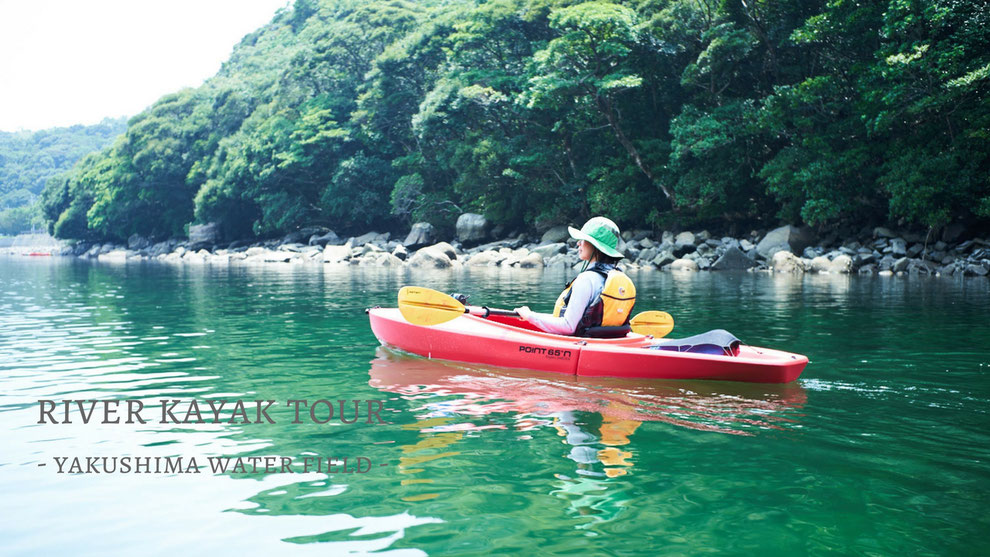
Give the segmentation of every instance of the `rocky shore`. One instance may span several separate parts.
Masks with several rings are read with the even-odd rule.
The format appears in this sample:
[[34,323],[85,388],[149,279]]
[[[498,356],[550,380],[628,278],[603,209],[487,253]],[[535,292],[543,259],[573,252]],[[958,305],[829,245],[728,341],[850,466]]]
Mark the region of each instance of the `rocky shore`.
[[[310,265],[355,265],[441,269],[456,267],[505,267],[558,269],[581,268],[566,226],[552,227],[540,237],[519,234],[505,239],[493,240],[501,231],[491,228],[480,214],[463,214],[457,222],[455,238],[443,241],[429,223],[418,223],[402,238],[375,232],[345,239],[326,228],[316,227],[299,230],[279,239],[251,242],[218,243],[218,227],[212,224],[191,226],[188,239],[153,243],[135,234],[126,245],[80,243],[62,248],[61,254],[113,262],[127,262],[148,260],[211,265],[271,263]],[[935,238],[879,227],[861,232],[856,238],[840,240],[837,236],[818,237],[808,228],[785,226],[768,231],[754,231],[742,238],[716,237],[706,231],[653,234],[647,231],[624,231],[619,249],[627,256],[622,265],[627,270],[648,269],[679,272],[739,270],[785,273],[854,273],[870,275],[987,276],[990,272],[990,241],[981,238],[961,239],[964,229],[950,225]]]

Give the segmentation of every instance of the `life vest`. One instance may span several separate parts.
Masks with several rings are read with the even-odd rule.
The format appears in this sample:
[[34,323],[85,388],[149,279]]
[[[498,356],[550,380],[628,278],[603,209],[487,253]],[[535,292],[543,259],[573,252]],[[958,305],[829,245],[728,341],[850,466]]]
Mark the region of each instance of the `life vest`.
[[[604,277],[605,281],[601,294],[588,305],[575,331],[575,335],[582,336],[588,328],[603,326],[608,327],[625,325],[629,323],[632,310],[635,304],[636,291],[633,283],[629,277],[612,265],[596,263],[587,269]],[[564,315],[571,292],[572,281],[568,282],[556,301],[553,314],[556,318]]]

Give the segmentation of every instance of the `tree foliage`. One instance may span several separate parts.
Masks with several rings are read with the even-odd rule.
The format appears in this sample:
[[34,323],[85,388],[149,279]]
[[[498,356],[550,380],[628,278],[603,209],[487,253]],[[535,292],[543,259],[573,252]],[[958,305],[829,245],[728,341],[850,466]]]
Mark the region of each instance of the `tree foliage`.
[[627,227],[690,225],[771,226],[780,222],[859,225],[894,221],[934,228],[959,219],[990,223],[990,100],[990,10],[984,0],[885,0],[861,3],[838,0],[644,0],[633,2],[546,0],[372,0],[301,0],[243,39],[218,74],[200,87],[168,95],[129,122],[124,138],[50,183],[44,194],[43,215],[58,236],[122,239],[135,232],[156,237],[178,236],[189,222],[219,222],[228,238],[278,235],[314,223],[345,231],[398,228],[422,219],[448,231],[459,212],[477,211],[509,229],[530,230],[606,213]]

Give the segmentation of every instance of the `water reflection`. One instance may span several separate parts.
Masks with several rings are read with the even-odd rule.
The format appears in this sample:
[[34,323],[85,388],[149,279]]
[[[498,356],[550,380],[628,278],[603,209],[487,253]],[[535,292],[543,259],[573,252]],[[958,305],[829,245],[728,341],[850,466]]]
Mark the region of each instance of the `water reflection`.
[[[518,440],[536,444],[535,432],[548,427],[561,439],[565,449],[559,456],[571,461],[570,472],[555,472],[550,494],[567,501],[572,515],[592,517],[594,522],[611,520],[621,512],[628,484],[614,482],[634,470],[640,449],[631,439],[644,422],[660,422],[679,427],[722,434],[752,436],[764,431],[785,431],[800,423],[806,395],[800,384],[760,385],[705,382],[637,382],[608,378],[593,380],[435,361],[399,354],[380,347],[370,369],[369,385],[408,400],[416,421],[403,425],[403,429],[420,432],[417,442],[401,446],[400,473],[410,477],[401,481],[404,486],[434,483],[445,467],[428,468],[427,463],[453,459],[462,453],[456,447],[467,435],[478,436],[487,431],[512,429],[519,433]],[[403,497],[407,501],[429,500],[440,495],[426,488]],[[543,452],[534,446],[529,452]]]

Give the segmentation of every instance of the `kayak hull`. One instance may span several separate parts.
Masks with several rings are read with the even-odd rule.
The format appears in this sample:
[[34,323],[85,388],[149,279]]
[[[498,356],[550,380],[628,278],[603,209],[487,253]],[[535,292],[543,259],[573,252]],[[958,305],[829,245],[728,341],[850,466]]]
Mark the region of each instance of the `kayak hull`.
[[429,358],[590,377],[620,377],[638,379],[702,379],[740,381],[764,383],[787,383],[797,379],[808,362],[806,356],[775,350],[742,345],[737,356],[713,355],[648,349],[653,339],[632,333],[620,339],[602,339],[580,338],[551,334],[529,329],[519,320],[519,326],[466,314],[443,324],[427,327],[407,323],[397,308],[374,308],[368,311],[373,333],[383,345]]

